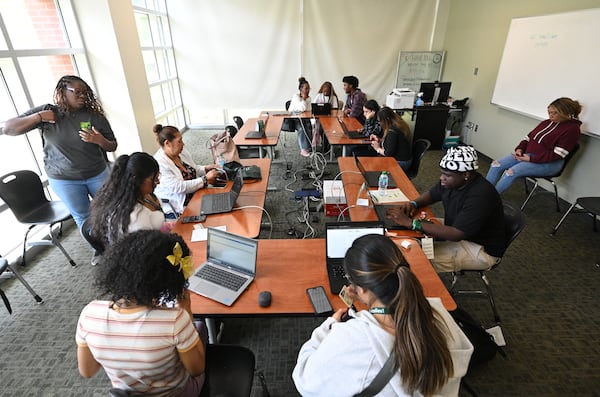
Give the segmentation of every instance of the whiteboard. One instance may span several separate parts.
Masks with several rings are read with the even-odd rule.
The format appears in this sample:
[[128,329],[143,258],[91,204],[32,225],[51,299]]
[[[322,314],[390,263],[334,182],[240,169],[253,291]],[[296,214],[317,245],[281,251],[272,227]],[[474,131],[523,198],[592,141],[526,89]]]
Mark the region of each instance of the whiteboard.
[[600,50],[597,45],[600,38],[600,8],[532,17],[512,18],[491,102],[506,109],[539,119],[547,119],[547,105],[555,99],[563,96],[578,100],[583,108],[579,118],[583,121],[582,130],[600,137]]
[[401,51],[398,58],[397,75],[395,88],[409,88],[418,93],[421,82],[432,82],[440,80],[445,56],[445,51]]

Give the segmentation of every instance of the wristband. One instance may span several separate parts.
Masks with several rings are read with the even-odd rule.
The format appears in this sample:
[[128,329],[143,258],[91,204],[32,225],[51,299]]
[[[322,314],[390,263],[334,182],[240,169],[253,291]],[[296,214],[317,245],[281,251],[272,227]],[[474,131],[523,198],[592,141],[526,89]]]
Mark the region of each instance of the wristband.
[[418,207],[418,205],[416,201],[410,201],[410,203],[416,210]]
[[38,115],[40,119],[40,123],[44,122],[43,121],[43,117],[42,117],[40,112],[38,112],[37,115]]
[[417,219],[413,219],[412,224],[412,229],[413,231],[417,231],[421,232],[423,231],[422,228],[421,221]]

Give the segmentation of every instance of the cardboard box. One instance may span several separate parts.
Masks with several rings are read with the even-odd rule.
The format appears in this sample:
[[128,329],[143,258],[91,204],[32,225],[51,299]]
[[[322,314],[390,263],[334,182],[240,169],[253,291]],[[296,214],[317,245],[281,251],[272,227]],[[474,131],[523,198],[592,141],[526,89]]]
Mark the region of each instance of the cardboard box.
[[344,189],[343,188],[343,184],[341,180],[325,180],[323,183],[323,192],[325,212],[325,216],[337,216],[347,207]]
[[393,92],[386,97],[386,106],[387,106],[393,109],[412,109],[414,106],[416,96],[415,92],[408,89],[394,89]]

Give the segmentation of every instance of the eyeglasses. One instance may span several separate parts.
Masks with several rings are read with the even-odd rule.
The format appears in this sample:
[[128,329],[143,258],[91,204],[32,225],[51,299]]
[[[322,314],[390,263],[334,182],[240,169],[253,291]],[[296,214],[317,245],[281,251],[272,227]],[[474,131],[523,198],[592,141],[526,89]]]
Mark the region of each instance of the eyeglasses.
[[77,97],[85,97],[88,95],[88,91],[81,91],[77,89],[70,87],[65,87],[66,90],[71,92]]

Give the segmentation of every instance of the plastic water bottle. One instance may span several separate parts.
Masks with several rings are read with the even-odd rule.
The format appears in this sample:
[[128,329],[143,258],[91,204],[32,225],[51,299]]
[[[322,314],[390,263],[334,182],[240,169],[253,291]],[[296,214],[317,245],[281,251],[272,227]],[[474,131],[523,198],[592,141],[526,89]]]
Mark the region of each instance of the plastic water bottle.
[[422,98],[422,93],[419,93],[418,97],[417,95],[417,99],[415,105],[418,106],[423,106],[424,104],[424,102]]
[[224,159],[223,155],[218,155],[217,160],[217,162],[219,169],[223,170],[224,169],[225,161],[225,157]]
[[378,195],[381,196],[385,196],[387,191],[389,180],[388,172],[386,171],[382,171],[379,177],[378,182]]

